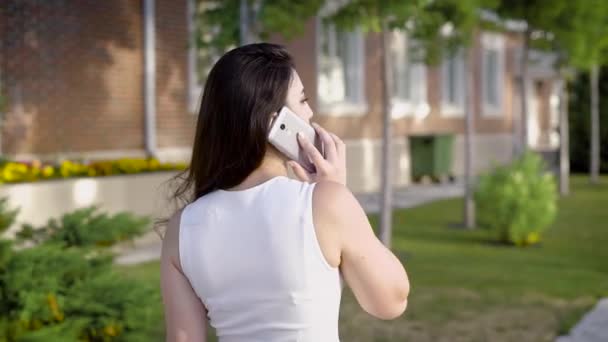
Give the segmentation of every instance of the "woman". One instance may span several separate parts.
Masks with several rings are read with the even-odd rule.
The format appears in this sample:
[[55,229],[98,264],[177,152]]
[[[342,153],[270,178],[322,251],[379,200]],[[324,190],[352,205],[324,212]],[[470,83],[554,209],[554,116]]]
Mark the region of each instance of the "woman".
[[[282,46],[260,43],[237,48],[224,54],[209,73],[200,108],[191,162],[185,181],[176,195],[190,195],[188,204],[170,219],[163,242],[161,262],[161,282],[166,321],[167,341],[205,341],[207,321],[215,328],[220,342],[279,341],[338,342],[338,317],[343,278],[352,290],[363,309],[379,319],[393,319],[402,314],[406,307],[409,288],[407,275],[399,260],[377,239],[363,210],[346,186],[345,145],[337,136],[313,123],[324,144],[325,158],[306,138],[298,137],[301,147],[315,164],[316,174],[310,174],[294,161],[290,161],[266,141],[272,118],[284,105],[309,122],[313,115],[291,57]],[[300,180],[289,179],[287,165]]]

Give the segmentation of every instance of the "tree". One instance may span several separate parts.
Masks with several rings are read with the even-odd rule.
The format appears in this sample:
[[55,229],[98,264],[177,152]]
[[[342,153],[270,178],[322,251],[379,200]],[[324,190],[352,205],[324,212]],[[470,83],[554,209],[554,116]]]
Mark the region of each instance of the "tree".
[[590,84],[591,124],[590,128],[591,134],[590,159],[590,179],[592,183],[599,183],[600,157],[599,82],[600,65],[608,64],[608,2],[596,0],[581,2],[573,2],[569,4],[568,13],[563,16],[568,19],[569,26],[561,26],[556,31],[558,39],[568,52],[568,59],[571,64],[581,70],[590,72]]
[[[570,94],[569,109],[571,113],[580,113],[580,115],[572,115],[569,122],[571,139],[570,154],[572,172],[579,172],[589,174],[590,160],[589,148],[591,139],[591,134],[590,130],[591,126],[590,105],[590,77],[589,73],[585,73],[581,72],[572,79],[568,88]],[[600,122],[604,123],[608,122],[608,91],[608,67],[603,67],[600,73]],[[601,154],[600,172],[604,173],[608,172],[608,148],[601,148]],[[600,126],[600,147],[608,146],[608,125],[604,124]]]
[[[360,25],[366,30],[383,33],[383,83],[384,96],[383,107],[384,119],[382,161],[382,186],[380,230],[381,239],[386,246],[390,246],[392,215],[391,158],[392,134],[390,94],[391,73],[387,50],[387,34],[394,29],[404,29],[417,43],[418,55],[428,64],[435,64],[440,61],[442,56],[454,54],[458,49],[467,46],[479,22],[478,9],[483,8],[491,8],[495,1],[474,0],[399,1],[383,1],[360,0],[349,2],[335,13],[330,19],[342,27],[349,28]],[[471,72],[467,72],[465,109],[466,113],[465,152],[465,225],[471,229],[474,225],[473,178],[472,174],[473,156],[472,138],[474,130],[474,106],[473,77]],[[470,58],[466,58],[468,66]]]
[[515,150],[516,154],[520,154],[528,149],[528,112],[527,93],[528,75],[529,51],[533,42],[533,34],[540,32],[552,32],[556,24],[566,8],[568,0],[551,1],[537,0],[501,0],[496,8],[496,12],[501,18],[505,19],[516,20],[525,22],[525,27],[522,32],[521,37],[523,41],[523,45],[521,50],[519,66],[520,69],[519,82],[521,112],[520,115],[521,129],[519,141],[516,140],[516,146]]
[[[307,20],[317,14],[325,0],[294,1],[286,0],[226,0],[213,2],[206,0],[195,0],[195,44],[200,49],[211,49],[219,51],[224,51],[242,42],[251,42],[257,38],[266,39],[273,33],[279,32],[287,38],[292,38],[302,33]],[[246,27],[250,32],[242,38],[241,33]],[[245,25],[241,25],[241,15],[246,16]]]
[[381,55],[382,65],[381,69],[383,98],[382,104],[383,118],[382,160],[381,173],[381,194],[380,239],[386,247],[390,246],[392,231],[392,177],[391,173],[392,137],[392,128],[391,107],[392,97],[391,93],[393,78],[389,49],[391,42],[390,31],[396,28],[405,28],[406,22],[419,12],[419,4],[414,1],[410,2],[402,2],[388,1],[382,4],[378,1],[351,1],[328,18],[336,24],[340,29],[353,29],[358,26],[362,27],[364,32],[371,31],[380,32],[382,36]]
[[476,99],[473,57],[473,52],[469,47],[471,40],[481,23],[479,13],[481,9],[490,9],[495,6],[495,2],[491,0],[469,0],[465,1],[451,0],[428,2],[423,9],[427,16],[419,16],[413,30],[412,35],[425,42],[426,61],[430,64],[436,64],[444,55],[451,56],[459,50],[465,50],[465,93],[464,109],[465,113],[464,155],[465,159],[464,164],[464,226],[470,230],[476,226],[476,220],[474,196],[474,147],[473,140],[475,133],[475,107]]
[[[596,181],[599,168],[599,109],[597,93],[598,65],[603,62],[602,58],[608,49],[608,3],[600,0],[584,1],[574,1],[562,0],[549,2],[541,0],[502,0],[498,9],[498,13],[505,18],[524,20],[527,24],[523,34],[524,42],[520,65],[521,69],[520,87],[522,104],[522,139],[524,146],[527,146],[527,106],[525,92],[527,73],[527,52],[531,44],[541,48],[549,48],[560,55],[558,69],[565,84],[570,78],[569,65],[581,70],[591,71],[590,84],[591,88],[596,90],[592,91],[591,101],[592,105],[592,121],[591,165],[590,169],[592,182]],[[567,92],[562,90],[560,100],[560,189],[561,195],[566,195],[568,191],[569,162],[567,154],[569,141],[568,134]],[[536,33],[541,39],[534,41],[531,36]],[[563,89],[568,88],[564,83]]]
[[[608,51],[608,2],[592,0],[581,2],[559,1],[561,10],[554,18],[554,21],[549,23],[542,28],[551,34],[545,36],[551,36],[550,47],[560,55],[558,68],[565,83],[572,79],[572,67],[590,73],[591,107],[591,131],[590,166],[591,183],[599,182],[600,155],[599,130],[599,65],[608,62],[606,55]],[[566,178],[570,166],[565,164],[570,161],[567,153],[569,140],[568,133],[568,94],[564,89],[560,98],[561,151],[560,166],[560,193],[565,196],[568,192],[568,182]],[[561,88],[567,89],[565,85]]]

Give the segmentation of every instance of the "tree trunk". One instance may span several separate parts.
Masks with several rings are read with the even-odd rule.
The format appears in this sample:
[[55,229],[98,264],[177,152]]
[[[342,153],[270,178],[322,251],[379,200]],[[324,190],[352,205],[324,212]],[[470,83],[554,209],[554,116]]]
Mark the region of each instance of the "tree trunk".
[[595,184],[599,183],[600,155],[600,134],[599,127],[600,129],[599,106],[599,74],[600,72],[598,64],[593,64],[591,71],[590,83],[591,91],[591,143],[590,166],[590,177],[591,183]]
[[560,121],[559,119],[560,129],[560,174],[560,192],[561,196],[567,196],[569,193],[569,178],[570,170],[569,147],[569,130],[568,107],[568,95],[567,82],[565,76],[560,90],[560,99],[559,103]]
[[391,94],[392,72],[389,50],[391,41],[390,32],[384,24],[382,35],[382,45],[381,49],[382,65],[383,110],[383,131],[382,154],[381,183],[381,201],[380,206],[381,210],[380,221],[380,239],[386,247],[390,247],[392,231],[392,176],[391,172],[392,142]]
[[251,43],[250,30],[250,15],[247,0],[240,0],[240,45],[245,45]]
[[255,0],[251,3],[246,0],[240,0],[240,24],[239,28],[240,32],[240,45],[245,45],[254,43],[259,41],[260,28],[261,24],[259,20],[259,13],[263,0]]
[[528,67],[529,45],[531,32],[527,29],[524,35],[520,65],[520,78],[519,76],[520,90],[521,112],[520,116],[521,124],[520,123],[521,130],[520,145],[516,155],[516,157],[528,150],[528,104],[527,93]]
[[464,167],[465,207],[465,227],[471,229],[475,227],[475,208],[473,186],[474,188],[474,172],[473,168],[474,162],[474,156],[473,147],[475,110],[474,93],[474,83],[475,79],[472,66],[473,62],[472,59],[474,55],[472,49],[467,49],[465,56],[466,59],[464,64],[465,68],[466,81],[465,90],[465,134],[464,139],[465,163]]

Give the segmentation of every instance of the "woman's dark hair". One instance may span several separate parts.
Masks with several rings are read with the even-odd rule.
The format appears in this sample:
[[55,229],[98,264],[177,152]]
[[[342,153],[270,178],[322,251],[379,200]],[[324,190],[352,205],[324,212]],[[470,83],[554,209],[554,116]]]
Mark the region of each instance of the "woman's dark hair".
[[199,112],[190,166],[181,176],[182,182],[174,194],[176,199],[189,203],[215,190],[233,187],[239,184],[253,171],[260,166],[266,151],[269,126],[272,114],[279,111],[285,105],[288,89],[293,76],[294,68],[293,59],[283,46],[266,43],[258,43],[238,47],[228,52],[220,58],[211,70],[206,81]]

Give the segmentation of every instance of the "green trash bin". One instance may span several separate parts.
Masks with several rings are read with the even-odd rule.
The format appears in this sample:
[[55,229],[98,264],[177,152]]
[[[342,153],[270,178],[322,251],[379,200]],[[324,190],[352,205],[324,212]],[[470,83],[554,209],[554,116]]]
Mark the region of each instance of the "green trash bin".
[[452,165],[453,157],[452,153],[453,139],[453,135],[447,134],[435,134],[431,135],[416,135],[410,136],[411,163],[412,179],[416,181],[423,176],[429,176],[434,180],[438,180],[444,177],[452,178]]

